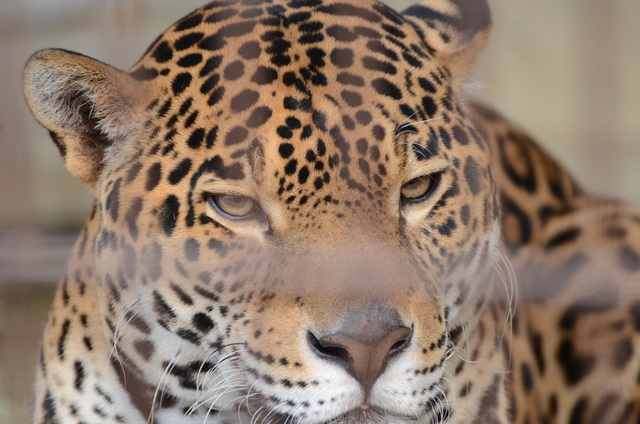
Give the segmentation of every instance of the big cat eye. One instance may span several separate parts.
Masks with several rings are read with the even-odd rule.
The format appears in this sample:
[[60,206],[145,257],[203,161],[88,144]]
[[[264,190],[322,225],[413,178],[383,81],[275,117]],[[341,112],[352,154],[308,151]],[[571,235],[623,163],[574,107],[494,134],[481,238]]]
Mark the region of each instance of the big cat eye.
[[430,197],[435,191],[440,181],[441,173],[437,173],[435,174],[427,175],[416,178],[409,181],[402,186],[400,194],[401,194],[401,198],[404,202],[417,203],[424,201]]
[[248,218],[260,214],[260,208],[255,200],[245,196],[220,194],[216,195],[211,194],[207,196],[207,200],[211,207],[220,214],[228,218],[235,219],[241,219]]

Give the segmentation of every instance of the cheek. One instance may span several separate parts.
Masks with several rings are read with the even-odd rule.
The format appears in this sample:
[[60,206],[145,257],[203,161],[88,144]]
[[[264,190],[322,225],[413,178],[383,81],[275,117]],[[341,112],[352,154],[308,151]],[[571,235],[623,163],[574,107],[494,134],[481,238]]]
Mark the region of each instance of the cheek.
[[424,274],[438,289],[438,295],[444,307],[453,316],[460,310],[473,307],[473,302],[479,301],[479,296],[490,289],[487,285],[487,272],[497,260],[497,248],[499,233],[499,225],[494,197],[490,185],[485,184],[481,190],[488,190],[491,194],[487,195],[469,196],[465,193],[446,199],[416,226],[407,231],[417,262],[422,265]]

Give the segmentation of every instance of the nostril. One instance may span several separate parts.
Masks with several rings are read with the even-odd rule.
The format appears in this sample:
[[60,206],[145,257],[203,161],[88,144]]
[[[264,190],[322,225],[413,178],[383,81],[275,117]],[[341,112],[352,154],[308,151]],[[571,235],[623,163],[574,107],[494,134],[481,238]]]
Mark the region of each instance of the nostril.
[[312,332],[308,331],[307,334],[307,340],[309,345],[316,354],[320,357],[331,360],[338,360],[343,363],[347,365],[351,358],[350,354],[345,348],[338,346],[326,343],[321,342]]
[[318,338],[313,332],[307,331],[307,340],[310,347],[316,357],[335,362],[345,367],[349,374],[359,382],[366,392],[370,390],[377,379],[383,372],[391,359],[400,355],[410,347],[414,328],[405,326],[397,311],[377,304],[373,304],[366,307],[349,312],[344,318],[339,328],[328,334],[320,334]]
[[391,356],[397,354],[401,352],[410,345],[413,333],[413,328],[404,327],[397,330],[397,337],[401,337],[397,342],[392,345],[389,349],[388,355]]

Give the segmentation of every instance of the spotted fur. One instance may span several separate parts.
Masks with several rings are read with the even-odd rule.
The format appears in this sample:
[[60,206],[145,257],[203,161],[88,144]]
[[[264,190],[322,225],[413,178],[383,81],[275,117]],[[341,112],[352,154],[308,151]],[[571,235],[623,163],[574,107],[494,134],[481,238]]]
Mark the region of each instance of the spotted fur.
[[166,30],[128,73],[63,49],[36,52],[25,69],[25,94],[35,117],[49,130],[69,170],[90,189],[96,200],[58,289],[44,334],[37,389],[35,423],[241,423],[367,424],[450,423],[499,424],[637,422],[638,408],[640,301],[636,287],[640,277],[640,212],[632,207],[586,195],[566,172],[519,130],[492,111],[466,99],[462,90],[469,70],[488,37],[492,20],[485,0],[425,0],[400,14],[373,0],[217,0],[197,10]]

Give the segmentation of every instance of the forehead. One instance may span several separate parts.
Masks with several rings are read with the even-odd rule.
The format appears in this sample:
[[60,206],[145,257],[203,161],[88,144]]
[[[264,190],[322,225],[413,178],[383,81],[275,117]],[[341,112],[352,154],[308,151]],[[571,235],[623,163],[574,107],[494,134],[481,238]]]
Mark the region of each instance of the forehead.
[[[397,215],[400,186],[409,180],[442,170],[450,164],[456,169],[470,153],[479,153],[469,140],[478,140],[454,97],[448,71],[413,26],[388,7],[370,0],[339,2],[314,0],[215,1],[179,21],[160,36],[131,71],[132,76],[148,85],[154,95],[147,107],[149,135],[139,139],[138,159],[148,166],[146,190],[165,180],[164,189],[182,193],[189,198],[190,209],[199,192],[226,193],[259,198],[262,205],[269,205],[282,223],[289,219],[304,227],[310,208],[322,212],[316,216],[344,218],[341,222],[377,222]],[[337,223],[327,221],[327,226],[339,227]],[[487,163],[481,156],[481,167]]]
[[[276,110],[307,112],[319,128],[327,119],[340,120],[348,127],[371,121],[374,115],[384,115],[386,121],[421,120],[437,113],[437,103],[432,97],[446,79],[446,74],[435,62],[413,28],[387,6],[368,0],[346,3],[311,1],[252,1],[218,1],[199,9],[170,28],[156,41],[133,71],[135,77],[142,80],[155,80],[164,87],[172,104],[158,104],[158,112],[165,113],[181,99],[197,101],[197,108],[210,118],[236,122],[247,130],[262,127],[270,121]],[[237,130],[230,136],[236,141],[243,138],[245,131]],[[279,128],[280,135],[289,134],[285,129]],[[395,102],[395,107],[383,106]],[[346,116],[336,111],[348,111]]]
[[438,118],[431,126],[419,126],[424,135],[419,141],[409,156],[420,159],[443,152],[435,144],[454,111],[446,72],[413,27],[387,6],[368,0],[345,2],[318,1],[245,0],[214,2],[187,16],[163,33],[132,70],[133,76],[156,86],[158,95],[149,106],[152,140],[160,141],[147,149],[152,153],[178,162],[181,174],[188,170],[214,174],[215,178],[228,181],[260,178],[252,167],[259,163],[250,154],[258,144],[265,158],[263,170],[269,189],[289,204],[303,205],[333,186],[333,201],[341,192],[348,198],[355,194],[369,201],[382,198],[401,180],[407,153],[406,143],[396,143],[399,133],[410,131],[406,125]]

